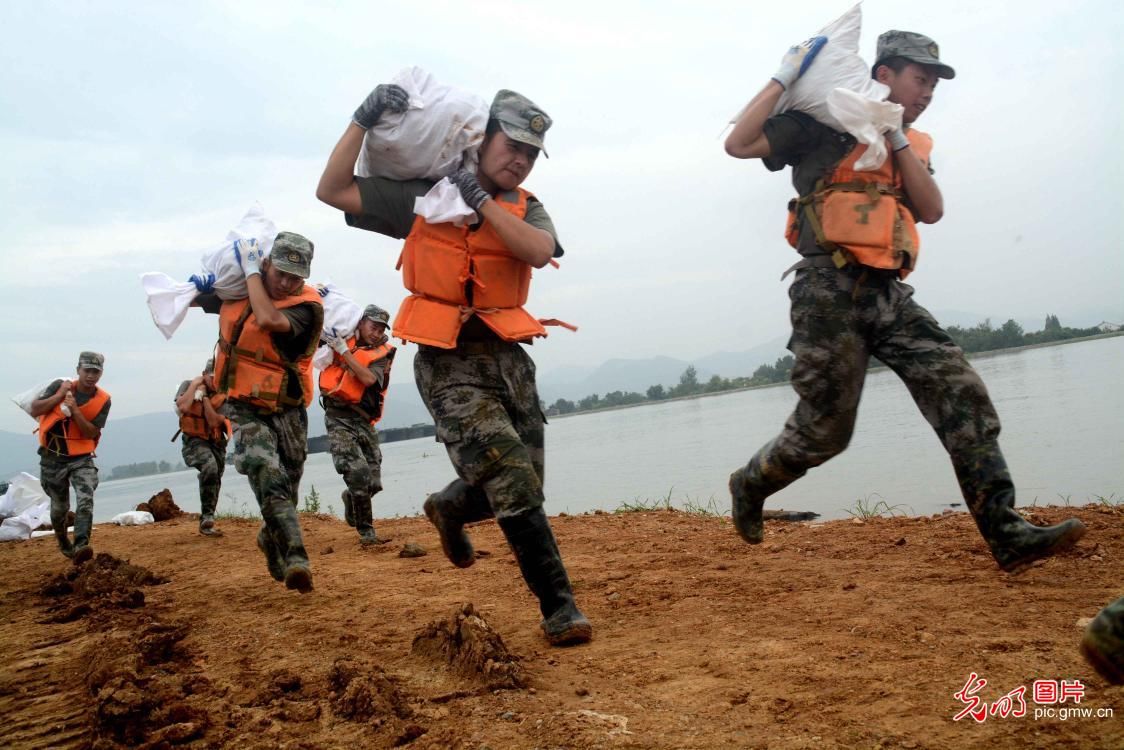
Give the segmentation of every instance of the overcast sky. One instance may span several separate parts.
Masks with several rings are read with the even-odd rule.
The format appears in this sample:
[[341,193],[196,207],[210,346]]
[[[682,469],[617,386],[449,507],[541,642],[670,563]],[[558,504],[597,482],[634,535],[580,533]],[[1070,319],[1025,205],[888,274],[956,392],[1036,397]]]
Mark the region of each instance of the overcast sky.
[[[394,265],[401,243],[344,226],[341,214],[314,199],[315,186],[327,155],[369,89],[410,64],[489,99],[501,87],[528,95],[554,118],[548,149],[525,184],[545,202],[567,251],[561,269],[536,272],[530,310],[580,325],[577,335],[558,328],[532,349],[541,374],[570,364],[595,365],[609,358],[666,354],[689,359],[721,350],[743,350],[787,333],[787,295],[778,275],[796,258],[782,238],[786,202],[792,191],[787,175],[725,156],[719,134],[728,118],[772,75],[784,51],[848,9],[849,2],[473,2],[372,3],[46,2],[5,4],[0,87],[0,219],[5,288],[0,304],[9,364],[0,374],[0,394],[11,395],[56,375],[72,373],[80,349],[98,349],[108,357],[102,384],[113,393],[115,417],[167,409],[178,382],[198,371],[217,334],[217,319],[193,310],[173,340],[165,341],[150,320],[138,276],[148,270],[185,278],[196,269],[199,251],[218,242],[255,199],[279,225],[315,241],[314,280],[333,280],[358,299],[396,310],[404,292]],[[1072,326],[1124,319],[1122,246],[1121,9],[1116,2],[909,3],[867,0],[861,53],[870,59],[878,32],[892,27],[932,35],[958,78],[942,82],[919,127],[935,136],[933,161],[947,207],[941,224],[922,228],[923,258],[911,281],[928,309],[1037,320],[1052,312]],[[0,409],[0,430],[30,430],[31,421],[13,406]],[[406,356],[395,371],[400,379],[412,377]]]

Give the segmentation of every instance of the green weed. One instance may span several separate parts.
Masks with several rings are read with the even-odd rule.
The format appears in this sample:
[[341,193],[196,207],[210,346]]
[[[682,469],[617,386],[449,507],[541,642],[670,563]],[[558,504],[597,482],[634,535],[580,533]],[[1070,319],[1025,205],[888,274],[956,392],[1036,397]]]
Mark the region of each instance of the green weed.
[[320,513],[320,496],[313,484],[309,493],[304,497],[303,501],[304,505],[299,512],[315,514]]
[[[851,518],[865,519],[880,517],[890,517],[916,515],[911,507],[900,504],[891,505],[877,493],[873,493],[865,498],[858,498],[852,507],[843,509]],[[880,498],[875,500],[872,498]]]

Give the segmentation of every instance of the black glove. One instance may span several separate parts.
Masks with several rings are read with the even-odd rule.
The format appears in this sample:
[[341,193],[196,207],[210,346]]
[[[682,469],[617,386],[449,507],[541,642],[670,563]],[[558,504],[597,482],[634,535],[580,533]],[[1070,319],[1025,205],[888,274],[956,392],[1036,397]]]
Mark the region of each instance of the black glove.
[[462,168],[447,178],[458,188],[467,205],[475,211],[479,212],[483,204],[491,197],[480,185],[474,172]]
[[409,94],[401,87],[394,84],[380,84],[374,89],[356,110],[353,116],[353,121],[366,131],[377,123],[384,111],[397,112],[405,112],[409,104]]

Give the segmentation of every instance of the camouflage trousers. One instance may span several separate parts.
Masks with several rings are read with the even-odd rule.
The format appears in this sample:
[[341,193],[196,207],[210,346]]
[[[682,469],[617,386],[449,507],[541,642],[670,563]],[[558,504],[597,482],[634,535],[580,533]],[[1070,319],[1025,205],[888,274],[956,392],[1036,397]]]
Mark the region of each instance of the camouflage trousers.
[[498,342],[466,343],[451,351],[421,345],[413,363],[418,391],[434,420],[437,440],[444,444],[459,479],[448,487],[474,507],[465,520],[508,517],[543,506],[544,448],[544,419],[536,387],[534,363],[520,344]]
[[[92,518],[94,503],[94,495],[99,483],[98,470],[93,460],[93,454],[74,459],[66,459],[50,456],[41,456],[40,467],[40,483],[50,500],[50,514],[52,527],[61,550],[68,551],[73,547],[81,547],[89,544],[92,531]],[[70,486],[74,488],[76,501],[73,546],[68,536],[66,520],[70,509]]]
[[372,526],[371,498],[383,489],[381,481],[381,452],[376,431],[369,421],[357,415],[349,417],[325,414],[325,425],[334,468],[344,479],[357,528],[361,531]]
[[213,515],[217,507],[221,486],[221,481],[225,466],[227,442],[212,442],[202,438],[184,435],[182,439],[182,454],[185,465],[197,469],[200,500],[200,512],[202,516]]
[[789,345],[795,359],[791,382],[800,399],[779,436],[762,447],[749,463],[747,479],[763,495],[772,494],[843,451],[850,442],[870,358],[876,357],[899,376],[951,457],[964,498],[974,514],[998,494],[1013,503],[1013,486],[997,441],[1001,426],[984,384],[962,352],[932,316],[912,299],[913,288],[886,272],[811,268],[800,270],[789,291],[793,332]]
[[237,472],[246,476],[261,510],[265,526],[274,544],[287,564],[308,563],[297,515],[298,492],[307,453],[307,412],[302,406],[267,415],[236,401],[228,401],[224,407],[225,415],[231,418],[235,443],[234,465]]

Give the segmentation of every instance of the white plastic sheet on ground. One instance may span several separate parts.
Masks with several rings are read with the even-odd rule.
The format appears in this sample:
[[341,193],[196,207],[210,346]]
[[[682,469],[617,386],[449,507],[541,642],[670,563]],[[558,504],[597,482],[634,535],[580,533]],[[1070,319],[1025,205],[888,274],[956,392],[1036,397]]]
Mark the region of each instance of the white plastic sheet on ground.
[[[383,177],[397,180],[426,179],[440,181],[463,166],[474,170],[487,124],[489,108],[487,102],[478,96],[437,82],[431,74],[419,67],[402,69],[391,81],[405,89],[409,96],[409,108],[403,113],[384,113],[377,124],[368,130],[355,168],[357,175]],[[415,212],[431,223],[465,220],[476,215],[464,202],[458,190],[446,180],[415,203]]]
[[151,524],[155,522],[153,516],[150,512],[133,510],[120,513],[114,516],[110,522],[121,526],[130,526]]
[[255,239],[268,256],[278,231],[273,221],[267,217],[260,203],[255,202],[234,228],[229,231],[222,243],[203,252],[200,261],[200,271],[191,278],[199,281],[179,281],[163,273],[153,272],[142,274],[141,279],[147,298],[147,303],[154,322],[165,338],[170,339],[183,320],[192,301],[204,290],[212,291],[222,300],[244,299],[247,295],[245,276],[235,256],[233,247],[236,240]]
[[[878,169],[889,155],[883,134],[889,128],[902,128],[902,106],[885,101],[890,88],[872,79],[870,67],[859,54],[862,19],[861,2],[812,36],[826,36],[828,40],[806,72],[782,95],[772,114],[795,110],[803,112],[831,128],[849,133],[868,148],[856,164],[858,170]],[[730,122],[736,122],[745,111],[744,107]]]
[[[31,405],[48,386],[57,380],[69,380],[71,376],[60,376],[42,382],[34,387],[16,395],[11,397],[12,401],[30,416],[31,414]],[[0,517],[3,517],[3,513],[0,513]]]
[[[346,338],[354,334],[362,314],[362,308],[353,300],[344,294],[333,283],[316,285],[320,293],[324,311],[323,331],[327,332],[333,329]],[[333,352],[329,346],[321,345],[313,355],[313,366],[321,371],[331,364]]]
[[0,499],[0,517],[5,518],[0,525],[0,541],[29,540],[36,528],[50,522],[50,500],[43,491],[38,479],[30,474],[22,472],[11,480],[8,491]]

